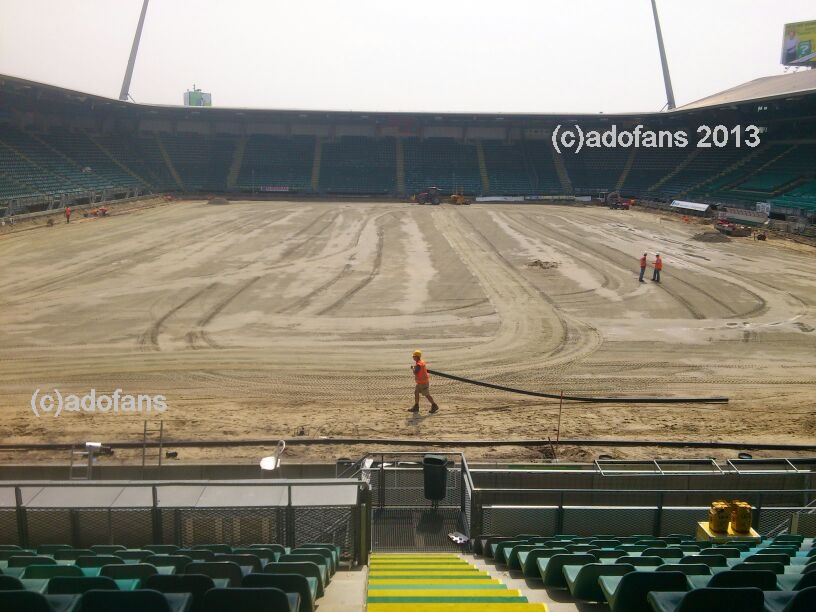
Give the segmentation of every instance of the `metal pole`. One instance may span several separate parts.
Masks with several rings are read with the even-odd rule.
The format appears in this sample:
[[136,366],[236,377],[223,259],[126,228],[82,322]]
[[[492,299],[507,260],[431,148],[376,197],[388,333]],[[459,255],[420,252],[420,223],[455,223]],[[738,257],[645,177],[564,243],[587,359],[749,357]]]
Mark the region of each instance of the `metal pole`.
[[659,19],[656,6],[656,0],[651,0],[654,20],[660,56],[664,82],[667,98],[667,107],[670,111],[676,107],[670,76]]
[[120,92],[119,99],[125,101],[128,99],[130,85],[141,36],[149,0],[143,0],[143,5],[135,34],[123,82]]

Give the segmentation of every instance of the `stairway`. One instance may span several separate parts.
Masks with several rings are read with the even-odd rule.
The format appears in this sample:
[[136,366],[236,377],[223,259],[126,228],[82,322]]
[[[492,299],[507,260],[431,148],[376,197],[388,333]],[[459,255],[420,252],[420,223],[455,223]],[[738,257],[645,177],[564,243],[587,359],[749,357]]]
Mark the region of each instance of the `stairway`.
[[[88,139],[113,163],[144,186],[153,187],[149,182],[128,167],[113,156],[113,155],[106,147],[90,134],[87,134]],[[37,138],[37,140],[46,146],[50,146],[44,140]],[[70,159],[64,156],[66,159]]]
[[156,134],[156,141],[161,154],[167,168],[174,181],[181,191],[187,191],[180,176],[176,170],[169,155],[166,150],[159,134]]
[[562,155],[556,151],[550,142],[548,146],[554,162],[558,178],[565,195],[569,195],[573,193],[573,188],[568,173],[564,164]]
[[396,160],[396,171],[397,191],[400,196],[405,196],[406,194],[405,176],[404,157],[404,150],[402,138],[396,138],[396,148],[395,152]]
[[322,157],[322,145],[323,143],[320,137],[316,137],[316,138],[311,176],[311,188],[313,192],[317,192],[319,189],[320,173]]
[[647,193],[652,193],[662,186],[664,184],[683,170],[699,155],[701,149],[695,147],[691,152],[681,163],[676,166],[674,170],[664,176],[657,182],[647,189]]
[[483,146],[481,141],[476,141],[476,149],[482,188],[482,192],[487,195],[490,191],[490,184],[486,166],[486,163]]
[[547,612],[545,604],[531,603],[517,590],[509,590],[503,583],[478,569],[456,554],[374,554],[370,556],[367,592],[367,612],[499,612],[530,611]]
[[619,178],[616,184],[615,189],[616,191],[620,191],[624,184],[630,172],[637,154],[638,148],[633,146],[632,148]]
[[226,186],[228,191],[233,191],[239,177],[245,150],[247,141],[247,137],[243,135],[238,141],[234,150],[232,162],[227,177]]

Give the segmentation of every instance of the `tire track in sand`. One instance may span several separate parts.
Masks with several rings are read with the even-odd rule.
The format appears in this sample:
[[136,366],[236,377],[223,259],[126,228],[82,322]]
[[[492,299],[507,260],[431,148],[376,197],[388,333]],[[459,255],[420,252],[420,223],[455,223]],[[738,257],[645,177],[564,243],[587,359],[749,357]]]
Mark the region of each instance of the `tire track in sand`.
[[161,351],[158,340],[159,334],[163,325],[169,318],[204,294],[219,284],[216,282],[206,286],[172,308],[167,311],[152,323],[148,329],[139,336],[138,343],[142,350],[148,350]]
[[261,279],[261,276],[255,276],[244,283],[235,290],[220,301],[203,317],[196,323],[196,328],[187,332],[185,338],[188,348],[195,349],[201,348],[198,342],[204,342],[212,348],[221,348],[218,344],[213,341],[206,332],[205,329],[214,318],[228,306],[231,302]]

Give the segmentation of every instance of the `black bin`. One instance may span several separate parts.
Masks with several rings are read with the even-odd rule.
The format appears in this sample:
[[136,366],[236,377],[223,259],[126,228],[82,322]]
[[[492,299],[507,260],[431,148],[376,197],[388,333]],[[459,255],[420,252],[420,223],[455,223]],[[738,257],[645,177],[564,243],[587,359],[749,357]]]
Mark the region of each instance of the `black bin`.
[[430,454],[425,454],[422,461],[424,481],[424,495],[425,499],[438,502],[444,499],[446,495],[447,477],[447,459],[445,456]]

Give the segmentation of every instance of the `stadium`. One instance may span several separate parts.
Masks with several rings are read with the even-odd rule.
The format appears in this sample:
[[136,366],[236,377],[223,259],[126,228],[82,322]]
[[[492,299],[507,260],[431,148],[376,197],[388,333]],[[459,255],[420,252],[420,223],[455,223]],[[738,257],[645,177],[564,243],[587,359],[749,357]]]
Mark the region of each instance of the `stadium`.
[[[815,388],[816,380],[816,71],[807,68],[759,78],[675,107],[657,15],[654,11],[668,103],[664,111],[622,113],[516,113],[308,110],[212,106],[208,93],[187,91],[184,106],[133,102],[128,93],[148,4],[145,0],[120,99],[0,73],[0,405],[0,610],[256,610],[401,612],[495,610],[816,610]],[[810,67],[813,22],[786,24],[783,64]],[[421,396],[429,378],[433,399]]]

